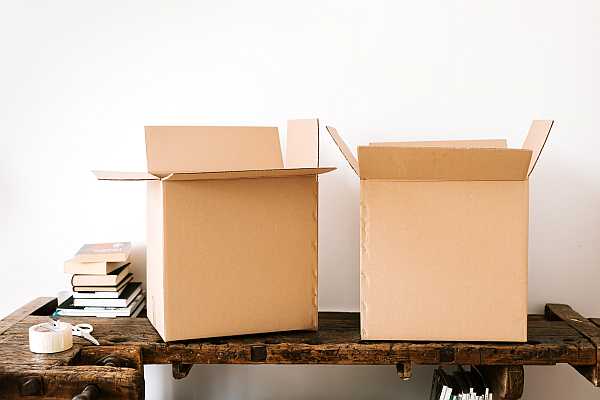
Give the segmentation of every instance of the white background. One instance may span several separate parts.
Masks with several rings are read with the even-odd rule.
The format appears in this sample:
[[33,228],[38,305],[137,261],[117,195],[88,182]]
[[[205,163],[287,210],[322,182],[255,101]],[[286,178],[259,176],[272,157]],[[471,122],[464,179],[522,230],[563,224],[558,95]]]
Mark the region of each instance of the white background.
[[[600,3],[596,1],[338,1],[236,1],[155,2],[149,1],[29,1],[0,2],[0,188],[2,273],[0,280],[0,317],[36,296],[53,295],[69,286],[61,265],[83,242],[129,240],[136,244],[135,269],[143,275],[145,186],[138,184],[96,182],[88,170],[117,168],[142,171],[145,167],[143,128],[144,124],[276,124],[283,127],[287,118],[319,116],[326,123],[336,125],[352,147],[373,140],[412,138],[456,138],[507,137],[510,145],[519,147],[532,118],[552,118],[558,120],[531,180],[530,312],[541,312],[545,302],[567,302],[583,314],[600,316],[597,287],[600,280],[600,176],[598,103],[600,88]],[[431,371],[428,367],[416,368],[412,382],[400,382],[393,367],[301,366],[196,366],[186,380],[174,382],[168,366],[146,368],[147,399],[377,398],[423,399],[428,395]],[[322,161],[340,168],[320,179],[320,276],[319,303],[321,310],[358,310],[358,182],[328,137],[322,137]],[[526,399],[593,399],[600,393],[568,366],[526,368]]]

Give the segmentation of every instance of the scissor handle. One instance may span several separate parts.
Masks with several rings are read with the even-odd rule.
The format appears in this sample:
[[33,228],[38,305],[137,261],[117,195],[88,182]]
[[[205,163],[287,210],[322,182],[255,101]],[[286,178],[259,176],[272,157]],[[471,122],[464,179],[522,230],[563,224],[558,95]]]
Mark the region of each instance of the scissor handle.
[[82,323],[74,326],[74,329],[84,332],[91,333],[93,330],[93,326],[90,324],[86,323]]

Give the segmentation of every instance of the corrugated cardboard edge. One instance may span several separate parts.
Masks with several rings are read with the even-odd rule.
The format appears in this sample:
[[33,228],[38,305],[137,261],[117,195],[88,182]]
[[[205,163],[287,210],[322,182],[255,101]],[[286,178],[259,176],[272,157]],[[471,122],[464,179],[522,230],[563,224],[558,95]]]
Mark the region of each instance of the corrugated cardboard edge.
[[326,129],[346,160],[357,175],[360,176],[359,169],[359,164],[356,158],[348,146],[344,141],[335,128],[330,126],[326,126]]
[[[164,341],[167,339],[164,308],[165,302],[164,280],[165,278],[165,256],[164,258],[165,246],[164,227],[165,221],[164,202],[165,196],[163,183],[159,181],[149,181],[147,184],[147,213],[146,241],[147,263],[146,268],[147,282],[146,286],[147,290],[147,308],[148,318]],[[160,269],[160,275],[156,275],[156,269]]]
[[255,170],[233,171],[219,171],[197,172],[182,172],[172,173],[163,178],[163,181],[186,180],[211,180],[234,179],[247,179],[296,176],[307,175],[316,175],[329,172],[335,170],[335,167],[323,167],[319,168],[304,168],[282,169],[263,169]]
[[315,175],[315,182],[314,186],[315,188],[314,195],[315,211],[314,215],[315,223],[315,240],[314,244],[315,260],[313,263],[312,278],[313,276],[313,302],[312,325],[312,329],[316,331],[318,330],[318,278],[319,256],[319,220],[318,216],[319,212],[319,188],[318,175]]
[[528,171],[528,176],[530,176],[537,163],[552,128],[554,124],[554,120],[533,120],[527,136],[522,146],[523,149],[527,149],[532,151],[532,156]]
[[368,284],[368,279],[365,266],[367,265],[368,253],[367,255],[368,232],[368,228],[367,224],[369,220],[368,217],[367,203],[365,199],[366,194],[365,181],[361,180],[360,185],[360,241],[359,264],[359,273],[360,307],[360,325],[361,339],[368,339],[369,337],[367,329],[367,314],[368,310],[365,298],[366,288]]

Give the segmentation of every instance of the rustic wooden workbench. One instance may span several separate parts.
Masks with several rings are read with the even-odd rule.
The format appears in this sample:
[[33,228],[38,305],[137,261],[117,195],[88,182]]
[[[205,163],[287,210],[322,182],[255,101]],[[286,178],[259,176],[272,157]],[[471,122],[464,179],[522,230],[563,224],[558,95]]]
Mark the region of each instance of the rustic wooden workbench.
[[28,352],[28,326],[46,321],[57,305],[55,298],[38,298],[0,321],[0,399],[36,398],[57,399],[144,399],[143,364],[172,364],[173,375],[177,380],[185,377],[193,364],[287,364],[396,365],[399,378],[410,379],[412,364],[480,364],[498,398],[517,399],[522,395],[524,378],[523,365],[551,365],[559,363],[571,364],[595,385],[599,387],[600,355],[600,319],[586,319],[566,305],[547,304],[545,316],[530,314],[528,324],[529,342],[523,344],[422,342],[377,342],[360,340],[358,313],[319,312],[319,332],[295,332],[164,343],[145,317],[108,319],[94,318],[62,318],[71,323],[88,322],[94,325],[94,334],[101,346],[95,346],[75,336],[72,350],[52,355],[39,355]]

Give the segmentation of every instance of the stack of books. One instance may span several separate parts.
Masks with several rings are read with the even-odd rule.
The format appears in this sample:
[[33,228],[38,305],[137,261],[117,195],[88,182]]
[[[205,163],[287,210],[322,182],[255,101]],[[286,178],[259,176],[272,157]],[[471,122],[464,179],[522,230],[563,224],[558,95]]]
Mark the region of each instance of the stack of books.
[[454,373],[448,373],[441,366],[434,371],[430,396],[430,400],[493,400],[494,397],[484,376],[476,366],[471,366],[470,370],[466,370],[459,365]]
[[129,317],[135,317],[145,308],[145,299],[140,282],[135,282],[130,267],[129,258],[132,245],[128,242],[111,243],[85,244],[75,255],[72,259],[66,261],[64,265],[64,273],[72,274],[71,281],[74,294],[58,306],[56,316]]

